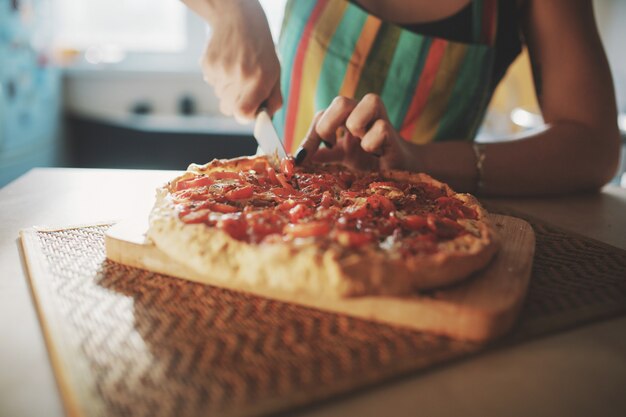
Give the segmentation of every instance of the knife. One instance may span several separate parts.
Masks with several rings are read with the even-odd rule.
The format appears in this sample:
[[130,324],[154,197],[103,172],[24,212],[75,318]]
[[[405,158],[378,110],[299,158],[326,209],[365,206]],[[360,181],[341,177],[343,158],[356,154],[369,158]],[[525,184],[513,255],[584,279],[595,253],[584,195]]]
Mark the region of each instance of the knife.
[[254,136],[263,152],[267,155],[269,161],[276,170],[279,170],[280,160],[288,156],[282,143],[279,138],[277,133],[267,112],[266,108],[263,107],[257,112],[254,130]]

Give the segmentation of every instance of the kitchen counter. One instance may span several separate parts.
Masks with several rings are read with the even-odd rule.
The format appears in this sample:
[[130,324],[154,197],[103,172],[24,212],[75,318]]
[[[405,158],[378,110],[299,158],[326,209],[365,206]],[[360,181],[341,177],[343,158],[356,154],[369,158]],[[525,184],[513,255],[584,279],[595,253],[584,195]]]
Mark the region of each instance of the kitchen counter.
[[[621,416],[626,415],[626,317],[618,317],[517,345],[498,349],[333,401],[300,411],[298,415],[309,416],[379,415],[412,416],[417,414],[433,416],[556,416]],[[63,410],[29,289],[18,245],[18,230],[36,225],[72,225],[121,219],[149,211],[155,188],[174,176],[173,171],[35,169],[0,190],[0,330],[2,337],[0,348],[0,416],[62,416]],[[488,201],[572,231],[626,250],[626,189],[607,186],[599,194],[542,199],[493,199]]]

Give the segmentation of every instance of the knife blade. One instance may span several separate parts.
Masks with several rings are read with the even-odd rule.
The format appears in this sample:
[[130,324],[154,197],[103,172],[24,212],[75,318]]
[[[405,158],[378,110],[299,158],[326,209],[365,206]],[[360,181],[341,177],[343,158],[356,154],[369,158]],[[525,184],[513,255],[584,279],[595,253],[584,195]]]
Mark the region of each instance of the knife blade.
[[280,160],[287,157],[286,151],[279,137],[265,108],[262,108],[257,112],[255,125],[253,134],[263,152],[267,155],[270,162],[277,171],[280,164]]

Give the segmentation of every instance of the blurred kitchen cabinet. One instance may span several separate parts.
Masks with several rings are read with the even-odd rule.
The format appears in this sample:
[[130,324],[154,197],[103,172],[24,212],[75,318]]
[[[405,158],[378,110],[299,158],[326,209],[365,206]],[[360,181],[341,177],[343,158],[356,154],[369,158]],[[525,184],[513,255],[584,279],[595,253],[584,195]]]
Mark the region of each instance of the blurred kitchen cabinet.
[[58,164],[60,155],[60,136],[61,78],[59,70],[50,64],[46,51],[50,37],[50,31],[45,14],[50,1],[40,0],[21,1],[20,0],[0,1],[0,187],[35,166],[49,166]]

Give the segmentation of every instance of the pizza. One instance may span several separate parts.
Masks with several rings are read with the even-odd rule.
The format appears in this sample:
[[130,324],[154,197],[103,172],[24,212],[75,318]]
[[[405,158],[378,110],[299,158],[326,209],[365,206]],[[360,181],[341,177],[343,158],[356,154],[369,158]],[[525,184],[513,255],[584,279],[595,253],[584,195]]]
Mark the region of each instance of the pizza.
[[265,156],[213,161],[204,165],[191,165],[185,173],[157,190],[157,200],[150,216],[149,239],[165,254],[198,273],[226,286],[250,286],[324,297],[352,297],[370,295],[404,295],[457,282],[486,266],[499,248],[497,236],[485,210],[472,195],[455,193],[450,187],[425,174],[400,171],[367,172],[355,171],[338,164],[311,164],[297,168],[291,159],[282,160],[278,171],[273,168]]

